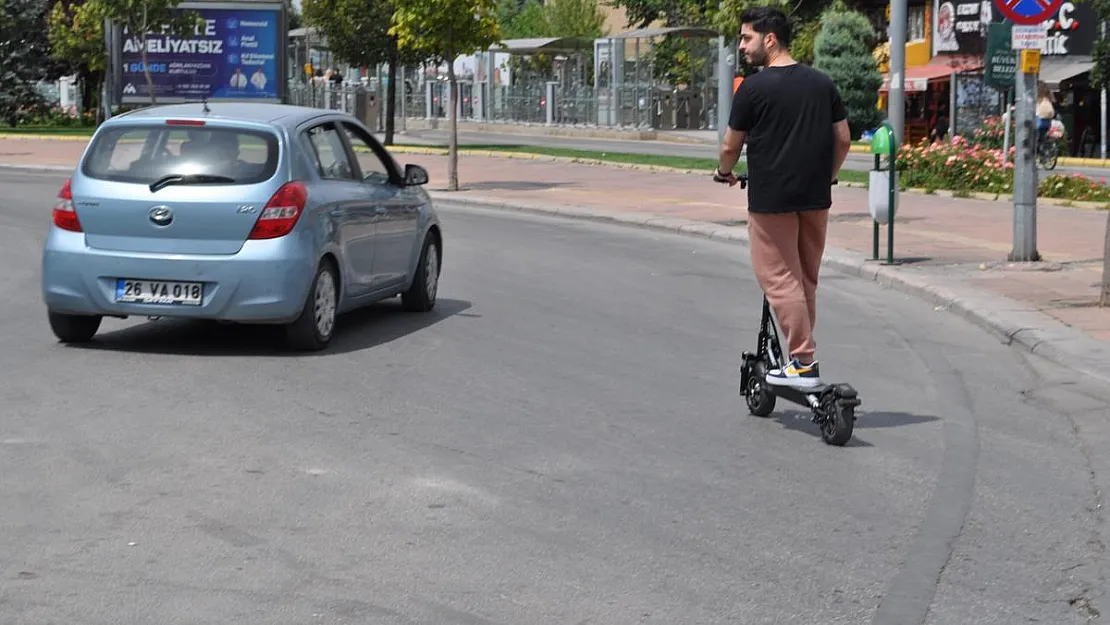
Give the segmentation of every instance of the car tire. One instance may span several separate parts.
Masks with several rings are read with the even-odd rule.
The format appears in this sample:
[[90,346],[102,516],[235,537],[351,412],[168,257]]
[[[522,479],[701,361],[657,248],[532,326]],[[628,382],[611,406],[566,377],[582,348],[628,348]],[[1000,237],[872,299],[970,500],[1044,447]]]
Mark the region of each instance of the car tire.
[[338,307],[338,281],[331,263],[324,261],[319,266],[300,315],[294,322],[286,326],[287,342],[295,349],[303,351],[316,351],[324,349],[330,342],[334,333]]
[[438,291],[441,255],[439,247],[433,234],[429,233],[426,237],[413,281],[408,291],[402,294],[402,304],[405,309],[412,312],[428,312],[434,308]]
[[63,343],[81,343],[90,341],[97,332],[102,322],[102,316],[86,316],[65,314],[48,311],[48,317],[51,328],[56,337]]

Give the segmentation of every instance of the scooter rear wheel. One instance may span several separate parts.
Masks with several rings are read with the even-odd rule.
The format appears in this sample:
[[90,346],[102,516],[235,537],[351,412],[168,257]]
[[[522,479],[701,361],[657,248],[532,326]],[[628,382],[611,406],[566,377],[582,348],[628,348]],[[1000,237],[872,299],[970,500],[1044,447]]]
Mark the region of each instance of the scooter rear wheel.
[[767,389],[765,382],[767,367],[763,362],[757,362],[752,367],[751,374],[747,380],[746,401],[750,412],[753,416],[764,417],[769,416],[775,408],[776,396]]

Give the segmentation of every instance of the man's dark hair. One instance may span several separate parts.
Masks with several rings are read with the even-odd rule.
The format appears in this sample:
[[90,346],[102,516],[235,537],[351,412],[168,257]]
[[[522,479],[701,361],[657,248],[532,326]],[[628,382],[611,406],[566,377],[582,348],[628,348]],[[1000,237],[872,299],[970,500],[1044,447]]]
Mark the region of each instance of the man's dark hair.
[[791,39],[791,26],[787,17],[781,10],[771,7],[753,7],[744,10],[740,16],[740,24],[749,24],[754,31],[762,35],[774,33],[781,47],[785,49],[789,47]]

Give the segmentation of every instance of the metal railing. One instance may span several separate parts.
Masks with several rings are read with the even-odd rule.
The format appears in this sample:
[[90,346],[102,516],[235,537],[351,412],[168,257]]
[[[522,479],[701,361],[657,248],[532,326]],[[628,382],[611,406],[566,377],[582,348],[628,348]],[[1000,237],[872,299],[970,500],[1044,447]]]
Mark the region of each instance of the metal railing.
[[[509,87],[459,82],[458,119],[510,124],[542,124],[599,128],[708,130],[716,127],[716,87],[708,87],[696,90],[675,90],[643,85],[626,85],[613,89],[596,89],[590,86],[565,86],[554,82],[522,81]],[[341,111],[355,115],[376,132],[384,128],[384,95],[376,87],[350,82],[314,82],[290,84],[288,100],[290,104]],[[448,119],[449,89],[447,81],[435,80],[414,86],[408,93],[398,84],[396,115],[410,119]]]

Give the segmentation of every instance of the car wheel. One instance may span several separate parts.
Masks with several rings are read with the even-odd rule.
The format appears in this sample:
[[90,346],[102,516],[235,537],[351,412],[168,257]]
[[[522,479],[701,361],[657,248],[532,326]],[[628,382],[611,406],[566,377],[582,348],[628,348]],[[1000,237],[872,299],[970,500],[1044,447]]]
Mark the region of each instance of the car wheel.
[[325,261],[321,263],[310,289],[300,316],[286,328],[287,339],[291,346],[298,350],[311,351],[321,350],[329,344],[334,332],[338,306],[338,293],[336,276],[331,264]]
[[102,316],[84,316],[64,314],[48,311],[48,317],[51,328],[56,337],[63,343],[79,343],[89,341],[98,331],[102,320]]
[[416,312],[426,312],[432,310],[435,305],[438,289],[441,256],[434,236],[430,232],[426,237],[414,279],[408,291],[402,294],[402,303],[406,310]]

